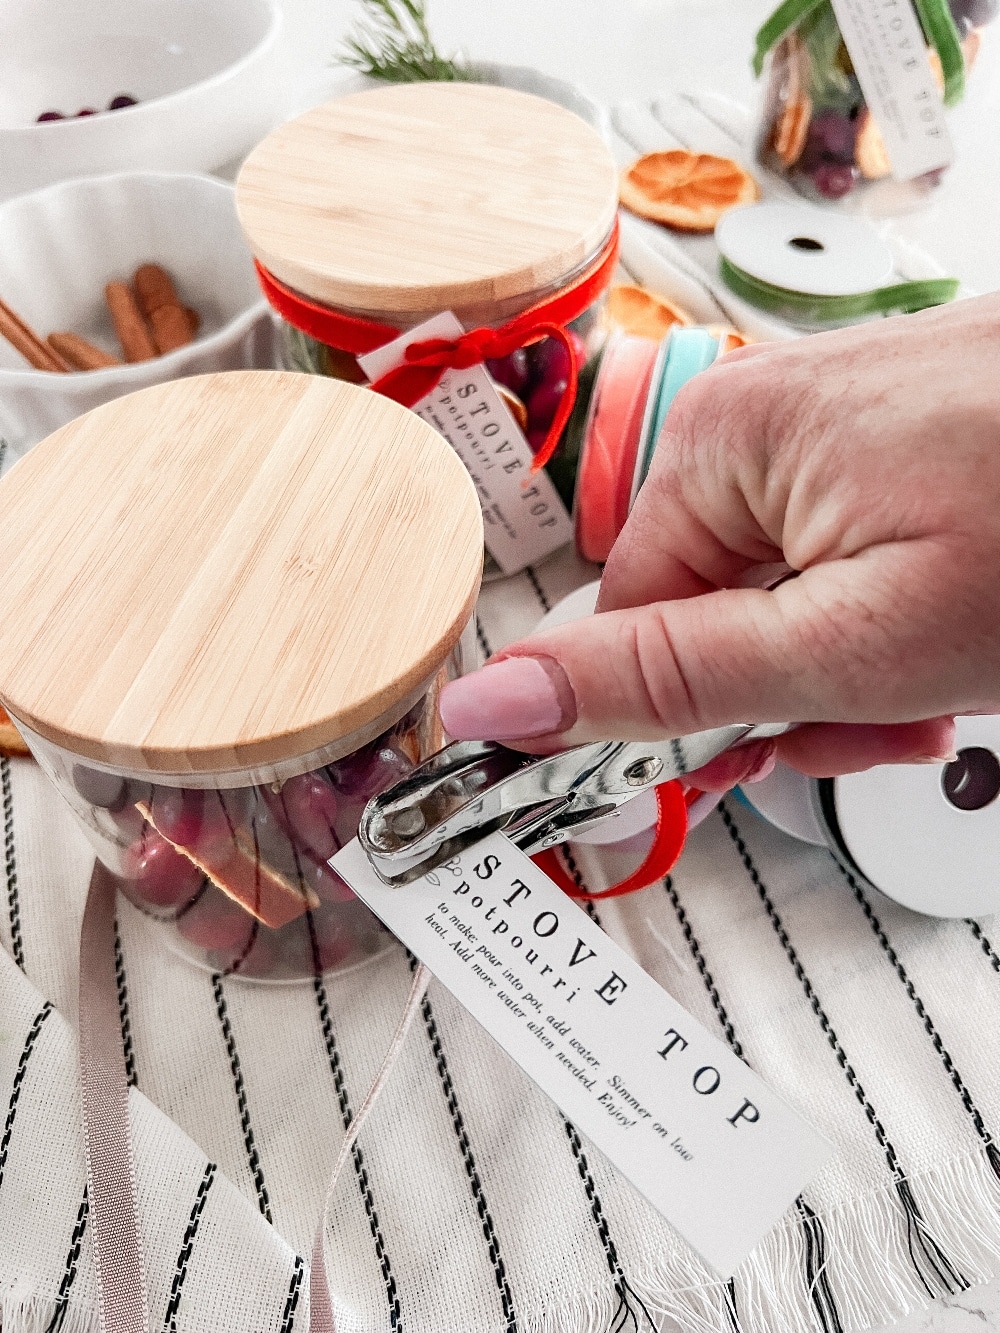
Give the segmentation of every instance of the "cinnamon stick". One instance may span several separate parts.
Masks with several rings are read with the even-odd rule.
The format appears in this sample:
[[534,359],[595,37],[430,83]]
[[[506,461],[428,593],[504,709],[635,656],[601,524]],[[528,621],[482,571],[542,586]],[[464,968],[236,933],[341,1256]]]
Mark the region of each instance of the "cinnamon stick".
[[163,354],[192,342],[193,332],[187,311],[179,299],[170,276],[160,265],[146,264],[139,267],[134,274],[132,284],[139,306],[149,322],[158,352]]
[[54,351],[59,354],[76,370],[87,371],[122,365],[121,361],[77,334],[70,332],[53,332],[48,335],[47,342]]
[[44,342],[10,307],[0,300],[0,336],[4,337],[29,363],[34,369],[63,372],[69,371],[69,366],[61,356]]
[[158,353],[143,316],[129,287],[123,282],[109,282],[105,288],[105,297],[126,361],[132,363],[153,359]]

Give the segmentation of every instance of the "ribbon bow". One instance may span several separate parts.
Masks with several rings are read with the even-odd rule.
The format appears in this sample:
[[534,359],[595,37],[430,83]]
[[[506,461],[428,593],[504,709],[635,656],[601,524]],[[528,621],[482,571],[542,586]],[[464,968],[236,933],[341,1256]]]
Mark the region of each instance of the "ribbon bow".
[[553,323],[528,322],[523,328],[524,315],[499,329],[481,328],[472,330],[454,339],[430,339],[413,343],[406,348],[404,363],[392,369],[370,385],[373,390],[410,408],[435,389],[447,369],[468,369],[490,359],[501,359],[516,350],[549,336],[565,347],[568,359],[568,372],[557,410],[542,445],[534,456],[531,471],[537,471],[549,461],[556,449],[574,406],[578,382],[578,359],[572,340],[563,326]]
[[[608,239],[596,260],[575,282],[552,297],[535,304],[499,328],[478,327],[453,339],[436,338],[413,342],[406,348],[404,361],[368,386],[406,407],[412,407],[434,389],[448,369],[465,370],[491,359],[501,359],[548,336],[560,342],[567,352],[569,371],[555,416],[531,465],[535,472],[551,459],[572,411],[576,395],[579,370],[575,348],[565,326],[591,306],[609,284],[618,257],[619,233],[617,219]],[[269,303],[286,321],[323,344],[354,355],[368,353],[400,336],[399,328],[349,315],[312,301],[286,286],[255,260],[259,281]]]

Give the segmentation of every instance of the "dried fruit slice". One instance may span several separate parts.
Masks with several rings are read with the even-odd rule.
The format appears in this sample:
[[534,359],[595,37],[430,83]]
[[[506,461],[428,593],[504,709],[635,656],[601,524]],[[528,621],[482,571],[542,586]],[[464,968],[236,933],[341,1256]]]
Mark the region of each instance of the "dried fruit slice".
[[522,432],[526,432],[528,427],[528,415],[527,408],[524,403],[512,390],[501,384],[496,384],[496,389],[499,396],[504,402],[517,422]]
[[734,160],[683,150],[668,150],[646,154],[622,173],[620,181],[620,198],[623,205],[639,215],[683,231],[706,232],[712,231],[722,214],[732,207],[753,202],[759,198],[760,190],[754,178]]
[[30,751],[5,710],[0,706],[0,756],[6,757],[23,756],[30,756]]
[[771,147],[785,169],[791,168],[799,159],[805,147],[812,113],[812,103],[807,91],[808,56],[803,43],[795,32],[790,32],[775,50],[775,64],[780,61],[785,73],[784,86],[780,95],[780,109],[776,115],[771,134]]
[[261,860],[251,846],[244,844],[239,830],[230,856],[222,867],[207,865],[189,849],[169,839],[155,821],[151,808],[144,802],[136,802],[136,808],[145,820],[182,855],[191,862],[214,884],[247,912],[269,927],[278,928],[320,905],[320,899],[308,885],[293,883]]
[[885,145],[875,119],[866,108],[862,113],[863,119],[855,144],[855,159],[862,176],[868,180],[880,179],[890,174],[891,168]]
[[773,134],[773,149],[784,167],[791,168],[801,157],[807,140],[813,105],[807,95],[801,95],[795,99],[786,102],[775,124]]
[[675,324],[688,325],[694,322],[689,314],[663,296],[636,285],[622,284],[611,288],[608,294],[604,317],[608,324],[634,336],[660,341]]
[[750,345],[754,340],[744,333],[729,326],[719,325],[707,325],[708,332],[720,339],[720,356],[741,347]]

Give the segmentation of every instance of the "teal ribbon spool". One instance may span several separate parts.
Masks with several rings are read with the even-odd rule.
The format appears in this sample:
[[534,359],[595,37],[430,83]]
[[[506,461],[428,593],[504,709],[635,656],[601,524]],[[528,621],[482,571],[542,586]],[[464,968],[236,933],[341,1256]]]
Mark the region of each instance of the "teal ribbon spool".
[[740,298],[765,311],[794,321],[822,325],[847,323],[878,314],[909,313],[950,302],[958,293],[959,281],[953,278],[937,278],[897,283],[854,294],[842,295],[816,295],[777,286],[751,275],[721,255],[719,269],[725,284]]
[[719,356],[720,339],[703,328],[691,327],[676,327],[668,334],[657,382],[650,389],[656,398],[648,415],[644,437],[641,443],[633,483],[633,498],[645,480],[652,462],[667,414],[678,393],[693,376],[710,366]]

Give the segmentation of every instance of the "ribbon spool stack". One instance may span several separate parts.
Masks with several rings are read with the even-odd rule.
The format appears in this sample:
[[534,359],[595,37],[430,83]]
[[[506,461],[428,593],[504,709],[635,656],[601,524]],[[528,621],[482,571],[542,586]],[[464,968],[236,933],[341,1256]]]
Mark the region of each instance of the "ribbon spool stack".
[[881,766],[859,773],[828,779],[811,779],[779,763],[770,777],[741,790],[742,799],[770,822],[799,839],[829,849],[849,872],[860,876],[893,900],[915,911],[938,917],[979,917],[1000,911],[1000,885],[995,868],[1000,826],[1000,716],[981,716],[956,719],[957,760],[949,763]]
[[487,364],[528,439],[536,470],[552,461],[574,406],[578,375],[603,339],[597,314],[617,259],[617,169],[600,135],[572,112],[533,95],[482,84],[436,83],[386,87],[337,99],[279,127],[250,154],[237,180],[237,207],[265,294],[283,321],[288,367],[360,382],[365,378],[356,360],[446,311],[456,316],[465,332],[454,338],[429,337],[410,344],[402,364],[377,377],[372,388],[410,407],[435,388],[445,371]]
[[575,535],[577,548],[584,558],[599,563],[606,560],[648,473],[660,439],[669,408],[680,390],[693,376],[710,367],[727,349],[727,337],[703,328],[677,326],[659,343],[619,332],[611,335],[599,361],[577,439],[571,430],[565,451],[567,462],[573,462]]
[[43,441],[0,481],[0,554],[9,572],[0,589],[0,699],[123,892],[141,911],[162,921],[164,942],[203,967],[241,977],[286,981],[364,963],[390,944],[390,937],[327,863],[355,834],[366,800],[405,775],[444,743],[435,703],[442,682],[460,669],[458,646],[473,613],[481,576],[482,522],[474,487],[460,461],[436,431],[396,404],[352,386],[285,372],[258,371],[187,378],[123,397],[86,414]]
[[959,288],[958,280],[940,277],[892,284],[893,256],[886,242],[862,219],[804,205],[770,203],[731,210],[719,222],[715,235],[720,254],[720,273],[727,285],[745,301],[803,328],[823,328],[852,323],[872,316],[916,311],[951,301]]

